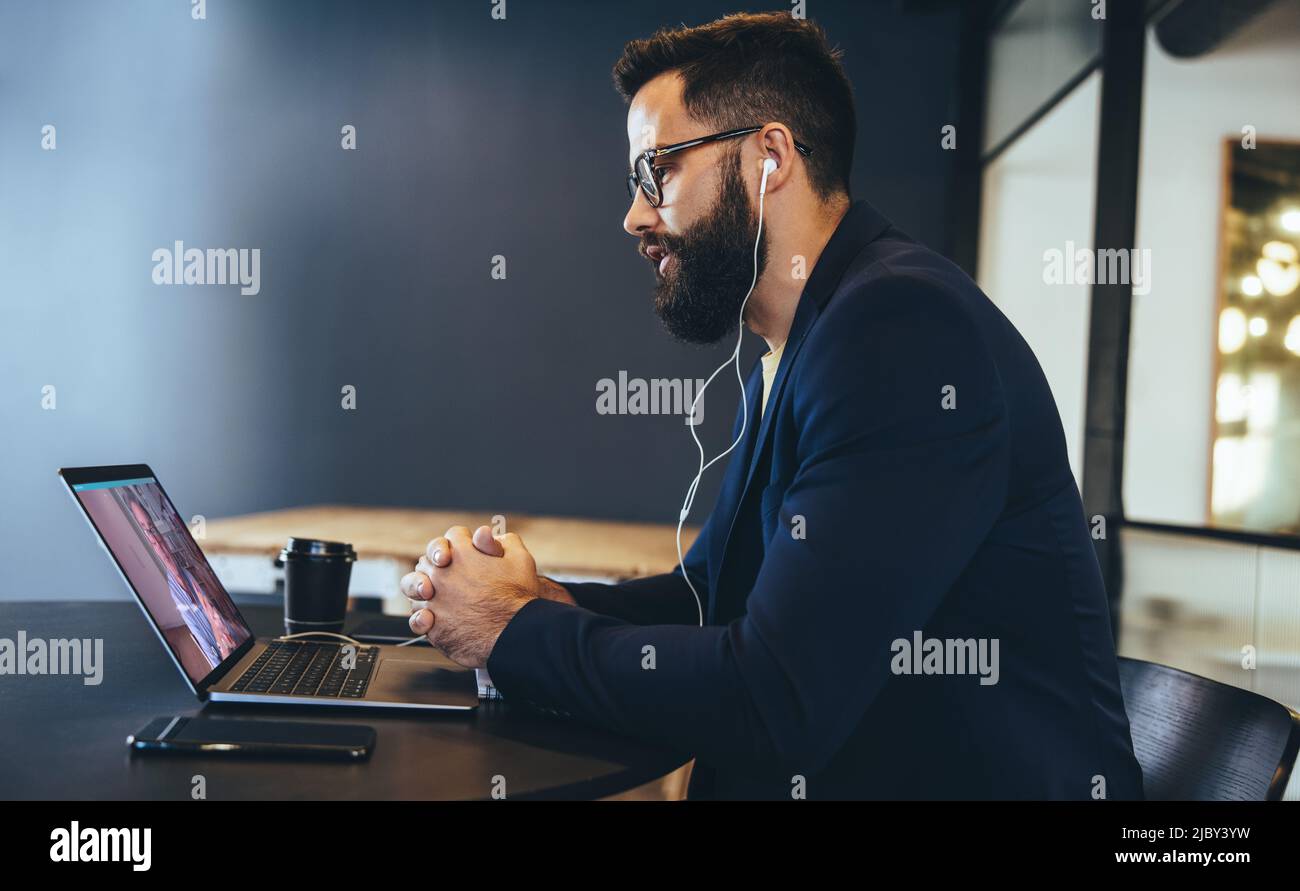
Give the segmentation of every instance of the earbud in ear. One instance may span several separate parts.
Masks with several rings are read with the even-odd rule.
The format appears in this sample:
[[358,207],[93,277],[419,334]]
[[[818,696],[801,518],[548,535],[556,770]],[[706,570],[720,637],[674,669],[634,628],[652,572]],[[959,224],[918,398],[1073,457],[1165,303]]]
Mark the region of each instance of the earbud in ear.
[[762,176],[760,187],[760,195],[765,194],[768,177],[771,172],[775,171],[778,167],[777,163],[773,158],[768,158],[763,161]]

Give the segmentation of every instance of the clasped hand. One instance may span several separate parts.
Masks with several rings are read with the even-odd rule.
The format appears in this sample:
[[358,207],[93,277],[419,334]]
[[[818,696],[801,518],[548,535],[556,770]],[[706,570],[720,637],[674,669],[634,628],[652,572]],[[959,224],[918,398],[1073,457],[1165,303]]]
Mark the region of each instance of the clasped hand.
[[513,617],[527,602],[541,596],[535,561],[516,534],[510,533],[495,537],[485,525],[471,534],[465,526],[455,526],[429,543],[415,570],[402,578],[401,590],[415,604],[409,622],[412,632],[425,635],[429,642],[463,667],[484,668],[500,634]]
[[401,592],[415,603],[409,622],[412,632],[425,635],[429,642],[463,667],[484,668],[500,634],[513,617],[530,600],[542,598],[574,605],[574,601],[564,587],[537,574],[535,560],[516,533],[494,536],[489,526],[480,526],[472,535],[466,527],[456,526],[429,543],[415,570],[402,578]]

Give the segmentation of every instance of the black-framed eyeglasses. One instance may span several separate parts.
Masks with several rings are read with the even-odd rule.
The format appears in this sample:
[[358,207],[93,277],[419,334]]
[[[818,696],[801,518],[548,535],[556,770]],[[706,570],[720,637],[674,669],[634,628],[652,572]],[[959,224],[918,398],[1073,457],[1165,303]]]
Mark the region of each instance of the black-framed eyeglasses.
[[[661,206],[663,192],[659,176],[659,169],[655,166],[654,161],[667,155],[705,144],[759,132],[762,128],[761,125],[730,130],[658,148],[649,149],[638,155],[631,171],[627,176],[627,185],[629,196],[634,201],[638,187],[645,195],[652,208]],[[795,149],[805,156],[810,156],[813,150],[795,139]]]

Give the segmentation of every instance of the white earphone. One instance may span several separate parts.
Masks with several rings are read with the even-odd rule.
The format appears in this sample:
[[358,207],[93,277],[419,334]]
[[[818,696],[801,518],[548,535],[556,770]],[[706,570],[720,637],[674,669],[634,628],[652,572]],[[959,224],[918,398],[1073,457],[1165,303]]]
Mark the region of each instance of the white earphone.
[[680,569],[696,601],[700,627],[703,625],[702,601],[685,569],[681,539],[682,528],[690,512],[699,483],[705,470],[732,452],[744,438],[748,417],[748,408],[743,379],[740,368],[740,350],[743,340],[744,327],[743,320],[746,306],[756,284],[758,272],[758,248],[762,238],[765,193],[769,175],[778,168],[777,162],[769,157],[763,161],[759,195],[759,221],[753,252],[754,275],[749,289],[741,306],[737,342],[732,356],[712,373],[697,393],[691,407],[691,419],[696,418],[696,407],[708,386],[721,371],[729,365],[734,364],[742,399],[742,423],[738,436],[727,449],[705,463],[703,448],[699,440],[693,423],[689,425],[692,437],[697,447],[700,462],[698,471],[688,488],[685,500],[679,515],[676,533],[676,543]]

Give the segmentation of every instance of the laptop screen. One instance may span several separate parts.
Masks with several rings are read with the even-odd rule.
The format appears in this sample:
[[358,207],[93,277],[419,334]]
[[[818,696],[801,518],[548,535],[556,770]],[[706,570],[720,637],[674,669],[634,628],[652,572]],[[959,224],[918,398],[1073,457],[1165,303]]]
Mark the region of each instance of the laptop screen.
[[196,685],[253,635],[162,488],[153,476],[127,479],[72,483],[73,491],[183,670]]

